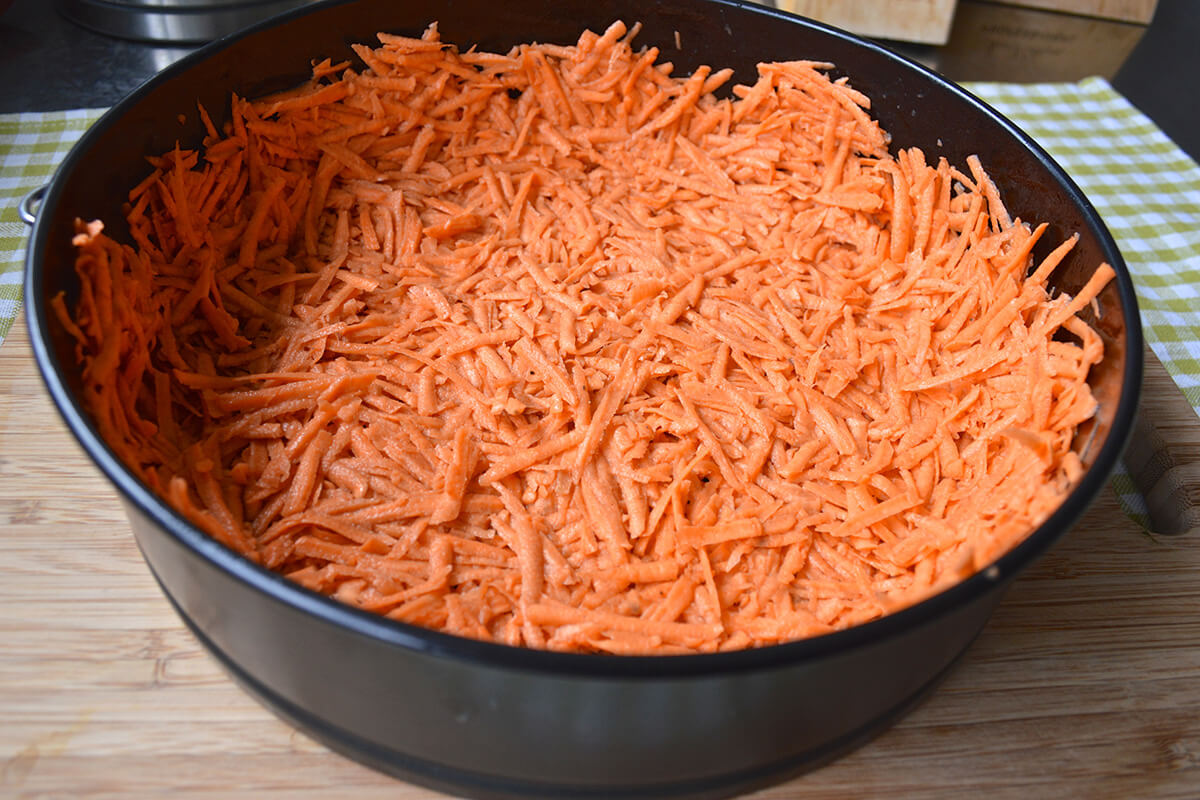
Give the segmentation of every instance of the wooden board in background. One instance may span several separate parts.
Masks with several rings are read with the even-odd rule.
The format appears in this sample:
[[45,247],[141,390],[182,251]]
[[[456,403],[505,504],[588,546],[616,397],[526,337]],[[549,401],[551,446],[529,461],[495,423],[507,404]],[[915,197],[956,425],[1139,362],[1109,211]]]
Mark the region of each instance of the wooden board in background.
[[947,42],[957,0],[832,0],[776,0],[775,4],[778,8],[827,23],[860,35],[929,44],[941,44]]
[[936,70],[959,81],[1001,81],[1017,83],[1075,81],[1094,75],[1112,78],[1132,52],[1146,31],[1146,27],[1093,17],[1058,13],[1006,4],[965,0],[957,8],[949,43],[932,54]]
[[1096,17],[1143,24],[1149,24],[1157,6],[1157,0],[999,0],[1003,3],[1024,6],[1080,15]]
[[[388,778],[331,753],[279,721],[239,690],[182,626],[144,566],[112,489],[82,453],[53,410],[32,363],[24,323],[19,321],[0,350],[0,797],[5,798],[337,800],[434,800],[442,795]],[[979,792],[990,800],[1057,798],[1194,800],[1200,788],[1200,537],[1154,538],[1135,528],[1107,491],[1051,554],[1018,580],[984,633],[933,697],[876,741],[819,771],[754,795],[755,800],[874,798],[893,800],[956,800]],[[1200,426],[1194,413],[1173,401],[1171,379],[1156,370],[1147,375],[1147,411],[1193,458],[1200,457]]]

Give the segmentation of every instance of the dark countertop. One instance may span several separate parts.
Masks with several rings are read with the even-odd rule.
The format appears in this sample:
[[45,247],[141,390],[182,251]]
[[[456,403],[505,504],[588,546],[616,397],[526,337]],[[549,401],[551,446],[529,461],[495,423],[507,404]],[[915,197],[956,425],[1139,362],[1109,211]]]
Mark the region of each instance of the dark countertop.
[[[1200,4],[1192,0],[1159,0],[1157,13],[1149,26],[1081,18],[1050,12],[1011,9],[985,0],[961,0],[950,41],[940,48],[892,43],[895,48],[956,80],[1072,81],[1094,74],[1103,76],[1150,117],[1190,155],[1200,161],[1200,104],[1193,100],[1191,84],[1200,71]],[[143,81],[190,50],[185,47],[165,47],[104,37],[60,17],[48,0],[14,0],[0,16],[0,113],[111,106]]]

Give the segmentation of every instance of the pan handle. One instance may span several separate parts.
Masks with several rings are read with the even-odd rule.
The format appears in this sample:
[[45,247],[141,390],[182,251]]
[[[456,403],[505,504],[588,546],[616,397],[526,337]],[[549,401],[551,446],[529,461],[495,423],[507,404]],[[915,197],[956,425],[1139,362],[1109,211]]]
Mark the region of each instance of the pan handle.
[[1131,478],[1145,499],[1151,530],[1159,534],[1174,535],[1200,531],[1200,445],[1200,432],[1196,412],[1152,351],[1145,347],[1145,375],[1141,406],[1134,422],[1134,429],[1123,459]]
[[18,206],[18,213],[21,220],[29,226],[33,226],[36,221],[36,216],[35,205],[39,204],[49,187],[49,184],[45,184],[29,192],[20,202]]

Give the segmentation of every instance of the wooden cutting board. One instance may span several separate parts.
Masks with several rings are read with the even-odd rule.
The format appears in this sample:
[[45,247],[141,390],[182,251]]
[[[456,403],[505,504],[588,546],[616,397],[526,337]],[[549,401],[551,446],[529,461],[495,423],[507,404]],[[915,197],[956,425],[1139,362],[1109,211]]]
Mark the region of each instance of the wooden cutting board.
[[[0,752],[0,797],[139,798],[335,798],[412,800],[442,796],[388,778],[331,753],[283,724],[235,687],[178,621],[144,566],[110,486],[95,470],[55,414],[34,367],[23,322],[19,322],[0,349]],[[959,798],[978,791],[995,798],[1195,798],[1200,796],[1200,533],[1171,538],[1149,536],[1127,519],[1107,491],[1053,552],[1020,578],[979,640],[935,696],[877,740],[831,766],[753,796],[761,800],[816,798]],[[1180,453],[1200,458],[1200,422],[1156,361],[1147,374],[1146,410]]]

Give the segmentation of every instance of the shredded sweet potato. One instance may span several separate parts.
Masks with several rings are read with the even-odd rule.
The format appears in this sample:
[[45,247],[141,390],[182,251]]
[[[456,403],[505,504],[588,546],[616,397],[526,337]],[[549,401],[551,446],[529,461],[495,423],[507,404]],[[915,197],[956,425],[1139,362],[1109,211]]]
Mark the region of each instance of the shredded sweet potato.
[[305,586],[398,620],[471,637],[540,648],[613,653],[682,653],[759,646],[828,632],[876,618],[971,574],[1014,546],[1054,510],[1083,471],[1071,439],[1096,408],[1086,377],[1103,352],[1100,338],[1079,316],[1114,273],[1104,264],[1077,296],[1050,296],[1045,282],[1074,240],[1034,264],[1031,250],[1047,228],[1010,218],[978,158],[960,168],[910,148],[889,156],[889,136],[869,117],[869,100],[813,62],[761,64],[757,82],[716,97],[731,72],[704,68],[681,78],[619,23],[572,46],[524,45],[503,54],[459,50],[440,41],[435,25],[419,39],[381,34],[379,48],[355,47],[363,68],[320,61],[308,85],[260,101],[233,97],[231,121],[220,131],[200,109],[208,134],[200,151],[177,149],[152,159],[153,172],[128,195],[129,245],[113,241],[96,221],[78,226],[79,302],[55,301],[64,326],[77,337],[86,402],[105,441],[144,482],[215,539]]

